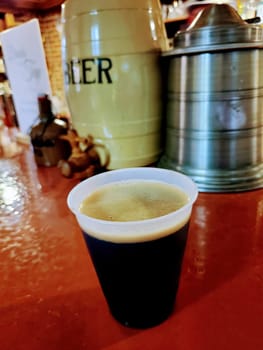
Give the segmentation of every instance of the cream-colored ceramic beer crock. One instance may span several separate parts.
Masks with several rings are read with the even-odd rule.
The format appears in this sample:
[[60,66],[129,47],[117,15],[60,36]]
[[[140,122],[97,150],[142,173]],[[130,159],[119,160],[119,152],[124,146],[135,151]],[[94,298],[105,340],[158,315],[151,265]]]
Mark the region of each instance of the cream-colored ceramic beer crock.
[[164,25],[162,20],[159,0],[140,0],[132,1],[103,0],[91,1],[67,0],[63,6],[62,15],[63,28],[62,41],[62,55],[65,68],[65,88],[73,125],[81,136],[91,135],[103,142],[110,152],[110,169],[151,164],[157,160],[161,152],[162,101],[161,97],[162,91],[160,60],[160,55],[167,47],[167,40]]

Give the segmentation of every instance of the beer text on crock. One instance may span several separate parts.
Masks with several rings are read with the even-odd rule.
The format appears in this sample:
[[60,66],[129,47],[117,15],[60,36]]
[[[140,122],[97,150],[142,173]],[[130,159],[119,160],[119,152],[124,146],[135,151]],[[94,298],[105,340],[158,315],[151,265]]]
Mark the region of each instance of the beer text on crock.
[[112,62],[110,58],[86,58],[82,59],[74,58],[70,62],[66,64],[65,78],[66,84],[91,84],[100,83],[98,84],[106,83],[111,84],[112,80],[110,75],[110,71],[112,67]]

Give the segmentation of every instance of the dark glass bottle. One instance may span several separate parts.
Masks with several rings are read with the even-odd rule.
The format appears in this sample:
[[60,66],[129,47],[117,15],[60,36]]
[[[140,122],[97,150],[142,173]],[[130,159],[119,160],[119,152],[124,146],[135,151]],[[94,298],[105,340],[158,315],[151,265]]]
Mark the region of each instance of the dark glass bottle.
[[30,134],[32,146],[33,146],[34,154],[37,165],[46,166],[56,166],[61,159],[67,159],[71,152],[71,148],[69,142],[60,138],[60,135],[66,134],[68,130],[68,123],[66,120],[55,117],[52,111],[51,102],[48,95],[41,95],[38,97],[39,115],[39,122],[32,127]]

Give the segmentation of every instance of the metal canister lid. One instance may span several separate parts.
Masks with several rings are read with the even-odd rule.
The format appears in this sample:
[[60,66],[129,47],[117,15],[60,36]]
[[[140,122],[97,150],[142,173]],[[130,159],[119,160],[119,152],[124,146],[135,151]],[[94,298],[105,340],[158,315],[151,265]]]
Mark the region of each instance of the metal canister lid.
[[193,21],[186,30],[177,32],[174,38],[174,48],[169,52],[167,52],[163,55],[178,55],[228,50],[257,48],[263,48],[263,28],[257,24],[248,24],[233,7],[227,4],[211,4],[201,10]]

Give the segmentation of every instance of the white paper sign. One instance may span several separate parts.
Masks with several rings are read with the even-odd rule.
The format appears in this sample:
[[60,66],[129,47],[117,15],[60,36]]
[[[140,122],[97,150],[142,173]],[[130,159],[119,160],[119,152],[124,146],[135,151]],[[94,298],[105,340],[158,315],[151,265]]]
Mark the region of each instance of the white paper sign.
[[2,46],[3,55],[8,78],[12,92],[15,107],[20,130],[24,133],[28,133],[32,125],[36,122],[39,112],[37,99],[39,94],[45,94],[52,95],[45,56],[40,29],[39,23],[37,19],[33,19],[16,27],[6,30],[0,33],[0,39]]

